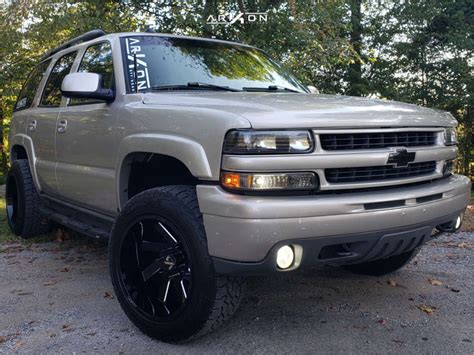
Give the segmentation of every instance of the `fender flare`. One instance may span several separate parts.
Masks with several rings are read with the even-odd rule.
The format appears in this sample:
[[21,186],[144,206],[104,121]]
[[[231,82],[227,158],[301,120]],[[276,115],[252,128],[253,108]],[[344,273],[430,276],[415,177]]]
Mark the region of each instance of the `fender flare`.
[[162,134],[142,133],[125,137],[119,144],[117,149],[116,180],[117,201],[119,208],[126,202],[124,196],[123,191],[127,187],[123,185],[126,178],[124,173],[126,170],[124,164],[128,155],[135,153],[154,153],[172,157],[180,161],[185,165],[192,175],[199,179],[212,179],[212,174],[208,159],[205,151],[201,144],[191,139],[170,134]]
[[14,146],[20,146],[24,148],[28,157],[28,161],[33,180],[34,185],[38,192],[42,191],[41,184],[40,184],[36,169],[36,157],[33,145],[33,141],[28,135],[19,133],[21,134],[16,134],[9,139],[9,152],[11,157],[12,151]]

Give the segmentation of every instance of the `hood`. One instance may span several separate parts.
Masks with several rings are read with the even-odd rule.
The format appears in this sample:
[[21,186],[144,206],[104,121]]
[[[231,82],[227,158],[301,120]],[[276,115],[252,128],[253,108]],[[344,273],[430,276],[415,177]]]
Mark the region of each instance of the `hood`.
[[143,95],[143,103],[153,105],[171,105],[191,107],[198,109],[208,109],[236,114],[244,117],[251,123],[252,127],[257,129],[278,128],[336,128],[419,127],[447,127],[457,125],[456,120],[447,112],[421,107],[416,105],[384,100],[334,95],[320,95],[289,93],[265,93],[200,91],[187,91],[185,92],[147,93]]

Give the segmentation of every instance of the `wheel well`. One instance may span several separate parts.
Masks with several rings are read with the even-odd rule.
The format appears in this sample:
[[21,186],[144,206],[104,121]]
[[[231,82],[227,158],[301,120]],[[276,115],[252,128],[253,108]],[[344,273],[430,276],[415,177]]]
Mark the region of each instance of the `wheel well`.
[[123,162],[120,177],[120,185],[121,203],[125,202],[135,195],[143,191],[156,187],[170,185],[190,185],[195,186],[199,181],[194,177],[186,166],[179,160],[170,156],[152,153],[141,153],[133,153],[128,155]]
[[11,150],[11,158],[10,156],[11,161],[13,161],[21,159],[28,159],[28,156],[26,151],[24,147],[19,145],[14,145]]

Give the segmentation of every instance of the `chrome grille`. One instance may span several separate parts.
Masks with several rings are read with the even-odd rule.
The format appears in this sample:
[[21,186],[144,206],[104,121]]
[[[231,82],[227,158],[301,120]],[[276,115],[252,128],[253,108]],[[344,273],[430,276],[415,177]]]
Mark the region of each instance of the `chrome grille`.
[[432,146],[436,144],[437,132],[423,131],[408,131],[404,132],[384,132],[362,133],[320,134],[321,145],[324,150],[343,150],[366,149],[374,149],[400,146],[407,147],[415,147]]
[[376,181],[405,178],[411,178],[431,174],[436,171],[436,161],[427,161],[429,162],[412,163],[405,167],[398,168],[392,165],[365,167],[343,168],[338,168],[326,169],[325,172],[326,180],[330,183],[352,183]]

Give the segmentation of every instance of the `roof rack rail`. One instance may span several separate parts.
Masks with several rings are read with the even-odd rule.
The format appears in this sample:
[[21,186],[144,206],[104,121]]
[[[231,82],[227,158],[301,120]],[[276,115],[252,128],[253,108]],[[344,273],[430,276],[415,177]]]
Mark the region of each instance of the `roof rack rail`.
[[66,42],[57,47],[52,49],[48,51],[41,57],[41,61],[64,49],[68,48],[74,45],[87,41],[106,35],[106,33],[101,29],[95,29],[85,33]]

